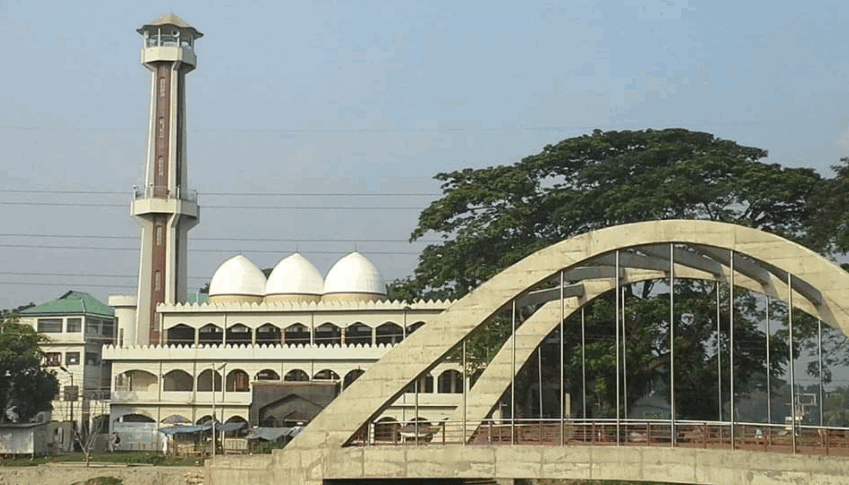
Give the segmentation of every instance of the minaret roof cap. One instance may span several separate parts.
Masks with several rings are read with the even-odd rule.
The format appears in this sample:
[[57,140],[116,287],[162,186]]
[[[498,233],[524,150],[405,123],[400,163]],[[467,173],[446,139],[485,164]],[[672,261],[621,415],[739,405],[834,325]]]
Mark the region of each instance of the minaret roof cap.
[[190,25],[178,16],[172,13],[169,13],[161,16],[137,29],[138,34],[143,34],[145,30],[169,25],[177,27],[182,30],[186,30],[191,32],[194,38],[198,38],[203,37],[203,33],[202,33]]

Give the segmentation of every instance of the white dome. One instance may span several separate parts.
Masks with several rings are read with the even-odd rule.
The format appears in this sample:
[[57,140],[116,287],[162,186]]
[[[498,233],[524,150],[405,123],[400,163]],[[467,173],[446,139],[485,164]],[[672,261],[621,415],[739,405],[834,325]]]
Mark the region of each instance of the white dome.
[[305,258],[297,252],[281,260],[274,268],[267,281],[265,289],[266,295],[292,294],[322,295],[324,282],[319,270]]
[[386,294],[385,284],[382,276],[373,264],[358,252],[353,252],[336,262],[326,276],[324,284],[324,294],[343,293],[365,293],[382,295]]
[[260,296],[264,295],[266,283],[266,278],[260,269],[244,256],[240,254],[225,261],[215,272],[210,283],[209,293],[210,297],[220,295],[237,295]]

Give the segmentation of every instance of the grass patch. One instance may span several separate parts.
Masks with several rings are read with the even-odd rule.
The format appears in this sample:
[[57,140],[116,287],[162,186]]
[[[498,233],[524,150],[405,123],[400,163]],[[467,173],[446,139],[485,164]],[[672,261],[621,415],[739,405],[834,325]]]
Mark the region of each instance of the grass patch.
[[97,477],[91,478],[83,482],[76,482],[71,485],[123,485],[123,480],[114,477],[108,476],[103,476],[101,477]]

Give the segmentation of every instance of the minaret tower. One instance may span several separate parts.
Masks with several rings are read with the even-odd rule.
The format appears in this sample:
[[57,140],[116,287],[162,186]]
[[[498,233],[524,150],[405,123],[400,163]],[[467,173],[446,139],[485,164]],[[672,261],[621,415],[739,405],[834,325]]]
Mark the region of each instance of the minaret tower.
[[151,72],[151,103],[144,186],[136,188],[130,212],[142,229],[136,318],[134,335],[123,334],[127,343],[144,344],[160,344],[160,326],[156,317],[156,304],[185,301],[187,290],[187,232],[199,222],[199,210],[196,192],[188,189],[186,147],[186,95],[185,76],[197,66],[194,44],[203,34],[175,15],[169,13],[136,30],[143,38],[141,61]]

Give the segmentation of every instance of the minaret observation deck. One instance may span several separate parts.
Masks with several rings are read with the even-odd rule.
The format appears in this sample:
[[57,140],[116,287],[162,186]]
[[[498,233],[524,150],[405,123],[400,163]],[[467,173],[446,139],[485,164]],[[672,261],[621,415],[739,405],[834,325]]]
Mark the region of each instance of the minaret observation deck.
[[151,71],[151,92],[149,130],[144,186],[135,188],[130,213],[142,228],[137,306],[135,328],[123,328],[123,340],[129,344],[154,344],[160,342],[160,330],[156,320],[156,305],[160,303],[171,304],[185,300],[187,291],[187,232],[199,222],[199,209],[196,192],[188,189],[186,135],[186,93],[185,76],[197,67],[197,59],[194,49],[195,41],[204,35],[177,16],[169,13],[136,30],[143,36],[141,63]]

